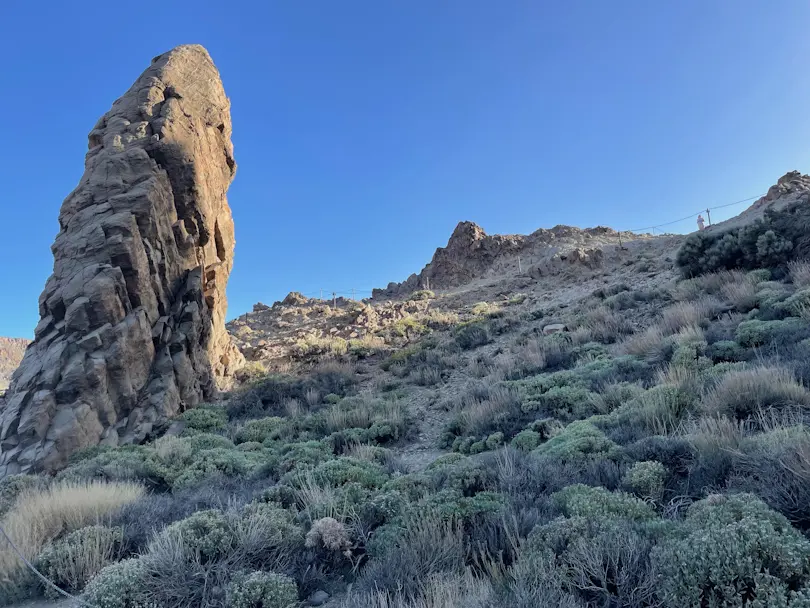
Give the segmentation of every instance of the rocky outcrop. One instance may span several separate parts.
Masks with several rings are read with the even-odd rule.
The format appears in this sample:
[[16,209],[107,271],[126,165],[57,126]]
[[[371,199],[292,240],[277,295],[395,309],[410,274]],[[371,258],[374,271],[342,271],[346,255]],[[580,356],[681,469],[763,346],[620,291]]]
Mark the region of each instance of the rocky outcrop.
[[778,179],[776,184],[770,187],[767,193],[758,199],[749,207],[740,214],[722,222],[716,223],[706,229],[709,231],[723,231],[740,227],[764,218],[767,211],[780,211],[798,206],[804,206],[810,203],[810,176],[802,174],[798,171],[790,171]]
[[[451,236],[446,247],[437,249],[430,263],[418,274],[413,274],[402,283],[390,283],[385,289],[374,289],[372,297],[376,299],[406,296],[419,289],[443,290],[453,288],[493,274],[525,272],[531,267],[557,266],[558,262],[579,263],[589,267],[600,266],[602,253],[598,248],[606,244],[619,243],[619,235],[616,231],[605,227],[582,229],[562,225],[549,229],[540,229],[529,235],[487,235],[481,227],[472,222],[460,222]],[[646,238],[648,235],[633,235],[633,238]]]
[[33,469],[54,470],[78,449],[100,443],[115,445],[142,441],[159,422],[212,396],[225,385],[243,360],[225,330],[225,287],[233,264],[234,228],[226,193],[235,173],[229,105],[217,70],[204,47],[189,44],[160,55],[90,132],[84,173],[77,188],[63,201],[59,216],[60,230],[53,245],[54,269],[39,300],[40,317],[33,342],[14,376],[6,402],[0,414],[0,476]]

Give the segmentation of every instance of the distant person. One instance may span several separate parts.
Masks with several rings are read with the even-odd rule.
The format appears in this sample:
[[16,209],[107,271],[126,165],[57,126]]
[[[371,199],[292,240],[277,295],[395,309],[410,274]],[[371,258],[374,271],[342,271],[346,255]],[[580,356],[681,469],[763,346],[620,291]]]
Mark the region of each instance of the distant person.
[[701,214],[699,214],[697,218],[697,222],[699,230],[699,231],[703,231],[705,227],[705,221]]

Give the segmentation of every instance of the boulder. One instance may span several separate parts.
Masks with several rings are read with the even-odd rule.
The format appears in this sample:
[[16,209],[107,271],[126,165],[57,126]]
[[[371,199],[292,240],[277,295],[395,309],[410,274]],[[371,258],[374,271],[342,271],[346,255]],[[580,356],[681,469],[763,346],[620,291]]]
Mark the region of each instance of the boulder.
[[8,398],[0,411],[0,477],[13,472],[59,469],[74,451],[97,444],[116,445],[144,440],[155,425],[226,388],[243,360],[225,330],[226,284],[233,264],[234,228],[226,193],[235,173],[229,105],[217,70],[204,47],[186,44],[153,59],[150,66],[97,123],[89,135],[84,174],[75,190],[64,200],[59,215],[60,230],[52,247],[55,267],[39,299],[40,323],[20,365],[12,379]]

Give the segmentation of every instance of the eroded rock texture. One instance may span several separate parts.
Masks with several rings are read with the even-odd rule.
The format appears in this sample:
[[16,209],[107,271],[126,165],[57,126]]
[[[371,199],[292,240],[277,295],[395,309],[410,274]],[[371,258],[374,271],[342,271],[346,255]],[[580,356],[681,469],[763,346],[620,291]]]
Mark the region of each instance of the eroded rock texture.
[[54,269],[39,300],[41,319],[35,331],[35,338],[13,378],[7,401],[0,415],[0,476],[33,469],[54,470],[78,449],[100,443],[114,445],[143,441],[155,424],[212,396],[218,387],[223,389],[242,359],[225,330],[226,284],[233,262],[234,226],[225,194],[235,174],[229,105],[216,68],[204,47],[189,44],[160,55],[90,132],[84,173],[77,188],[63,202],[59,216],[60,230],[53,245]]

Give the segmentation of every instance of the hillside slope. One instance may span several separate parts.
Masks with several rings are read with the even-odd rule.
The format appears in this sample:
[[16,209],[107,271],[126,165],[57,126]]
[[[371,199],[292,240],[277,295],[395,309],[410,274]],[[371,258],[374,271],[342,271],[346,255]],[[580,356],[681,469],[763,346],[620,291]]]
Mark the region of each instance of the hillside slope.
[[[97,448],[78,455],[54,478],[23,476],[0,481],[0,516],[5,527],[24,520],[29,507],[79,483],[78,514],[55,539],[27,537],[26,553],[56,581],[94,605],[122,608],[157,606],[323,605],[338,608],[478,608],[776,606],[804,608],[810,595],[810,387],[810,261],[796,258],[784,234],[762,236],[761,257],[706,260],[754,267],[707,272],[691,259],[695,277],[684,279],[684,251],[695,236],[642,237],[619,245],[608,232],[592,248],[527,245],[528,237],[489,237],[469,224],[463,227],[486,252],[464,266],[474,274],[438,272],[448,254],[434,255],[434,291],[414,289],[418,280],[366,301],[321,302],[294,293],[228,324],[250,364],[241,377],[242,386],[214,402],[187,411],[141,446]],[[37,592],[21,567],[0,549],[0,604]],[[514,268],[514,247],[543,251],[546,263]],[[62,569],[57,557],[88,554],[88,570]],[[785,209],[806,213],[810,198],[791,189]],[[709,250],[721,240],[710,232],[703,239]],[[99,542],[111,552],[97,559]]]

